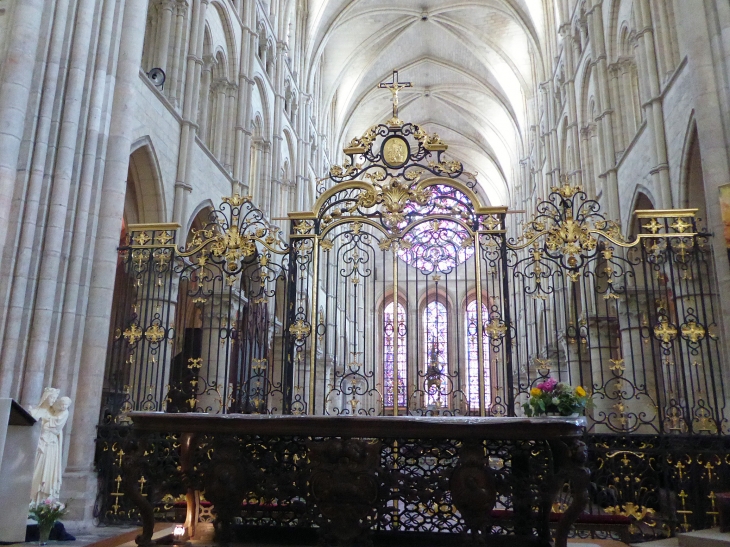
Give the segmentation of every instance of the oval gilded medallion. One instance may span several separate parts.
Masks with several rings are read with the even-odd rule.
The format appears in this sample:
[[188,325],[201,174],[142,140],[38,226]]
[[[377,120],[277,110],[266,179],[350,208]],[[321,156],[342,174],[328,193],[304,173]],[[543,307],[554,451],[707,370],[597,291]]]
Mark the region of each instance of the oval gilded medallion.
[[407,141],[401,137],[392,137],[383,142],[382,153],[383,159],[386,164],[391,167],[399,167],[406,163],[409,157],[409,146]]

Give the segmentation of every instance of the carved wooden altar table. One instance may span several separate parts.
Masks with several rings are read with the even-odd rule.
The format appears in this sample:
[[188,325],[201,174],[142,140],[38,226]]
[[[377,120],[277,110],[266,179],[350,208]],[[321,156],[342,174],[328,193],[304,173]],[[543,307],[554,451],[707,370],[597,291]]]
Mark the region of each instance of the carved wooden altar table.
[[[233,521],[251,525],[317,527],[323,544],[368,544],[372,534],[419,532],[463,534],[465,541],[489,541],[494,534],[514,535],[513,545],[550,545],[550,514],[555,500],[567,482],[571,485],[567,508],[560,516],[555,535],[555,546],[565,547],[570,528],[586,505],[589,482],[582,419],[562,418],[400,417],[178,414],[133,412],[123,487],[139,509],[144,525],[138,544],[150,544],[154,520],[155,492],[175,484],[187,494],[187,534],[194,537],[200,493],[215,507],[217,536],[226,541]],[[139,487],[142,474],[147,493],[141,494]]]

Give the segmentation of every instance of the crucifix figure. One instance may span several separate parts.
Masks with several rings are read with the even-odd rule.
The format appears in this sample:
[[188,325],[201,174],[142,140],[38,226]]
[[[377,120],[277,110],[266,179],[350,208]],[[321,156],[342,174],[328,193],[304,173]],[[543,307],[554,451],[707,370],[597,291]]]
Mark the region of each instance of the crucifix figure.
[[398,77],[398,70],[393,70],[392,82],[381,82],[378,87],[382,89],[382,88],[386,88],[390,90],[393,96],[393,118],[396,119],[398,118],[398,93],[401,89],[412,87],[412,84],[409,82],[399,82]]

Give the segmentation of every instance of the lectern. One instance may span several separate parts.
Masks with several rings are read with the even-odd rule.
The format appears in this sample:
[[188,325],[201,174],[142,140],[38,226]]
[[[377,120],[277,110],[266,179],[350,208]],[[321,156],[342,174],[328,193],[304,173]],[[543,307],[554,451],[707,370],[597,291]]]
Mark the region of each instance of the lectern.
[[0,542],[25,542],[25,537],[31,486],[36,452],[40,434],[40,424],[25,409],[12,399],[0,398],[0,507]]

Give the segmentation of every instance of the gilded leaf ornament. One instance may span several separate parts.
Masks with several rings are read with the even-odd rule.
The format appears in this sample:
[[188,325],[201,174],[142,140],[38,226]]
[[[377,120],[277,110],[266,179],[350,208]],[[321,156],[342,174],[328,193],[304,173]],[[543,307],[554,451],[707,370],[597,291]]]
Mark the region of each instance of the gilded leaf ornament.
[[248,195],[246,196],[242,196],[236,192],[233,196],[227,197],[222,198],[224,202],[229,204],[234,207],[239,207],[245,203],[252,201],[252,196]]
[[583,191],[582,185],[571,186],[568,181],[567,177],[563,177],[563,184],[559,187],[551,187],[551,191],[559,194],[566,199],[570,199],[576,194]]

